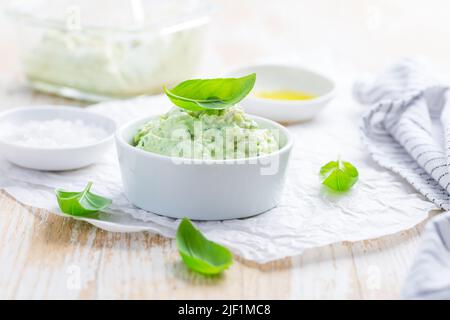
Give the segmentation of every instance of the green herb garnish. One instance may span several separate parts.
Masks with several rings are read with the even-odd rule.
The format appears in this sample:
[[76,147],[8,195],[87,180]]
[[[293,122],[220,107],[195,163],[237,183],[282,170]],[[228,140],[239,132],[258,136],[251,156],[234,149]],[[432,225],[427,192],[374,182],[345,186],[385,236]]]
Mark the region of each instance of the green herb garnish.
[[90,190],[92,186],[92,182],[89,182],[85,189],[80,192],[70,192],[59,189],[56,190],[56,195],[59,206],[62,212],[72,215],[77,216],[83,216],[91,214],[99,211],[105,208],[111,204],[113,200],[91,193]]
[[227,268],[231,265],[233,260],[232,255],[229,250],[222,246],[205,238],[201,232],[193,226],[189,219],[184,218],[179,225],[176,236],[176,243],[180,254],[187,267],[197,272],[208,275],[214,275],[219,273]]
[[256,74],[253,73],[240,78],[195,79],[184,81],[170,90],[164,87],[164,91],[171,101],[177,106],[184,109],[192,111],[201,111],[207,109],[224,109],[238,103],[248,95],[254,86],[256,79]]
[[340,160],[329,162],[320,169],[320,175],[322,179],[322,183],[334,191],[339,192],[343,192],[348,190],[357,182],[359,174],[356,168],[351,164],[347,162]]

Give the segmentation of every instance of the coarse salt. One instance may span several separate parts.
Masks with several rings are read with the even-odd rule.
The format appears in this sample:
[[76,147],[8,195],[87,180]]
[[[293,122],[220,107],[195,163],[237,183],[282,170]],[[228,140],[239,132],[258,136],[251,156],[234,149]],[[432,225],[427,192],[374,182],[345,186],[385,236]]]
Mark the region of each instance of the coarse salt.
[[107,132],[102,128],[85,122],[82,120],[53,119],[44,121],[28,121],[21,124],[9,124],[5,125],[0,128],[0,137],[3,141],[29,147],[44,148],[55,148],[76,147],[91,144],[107,137]]

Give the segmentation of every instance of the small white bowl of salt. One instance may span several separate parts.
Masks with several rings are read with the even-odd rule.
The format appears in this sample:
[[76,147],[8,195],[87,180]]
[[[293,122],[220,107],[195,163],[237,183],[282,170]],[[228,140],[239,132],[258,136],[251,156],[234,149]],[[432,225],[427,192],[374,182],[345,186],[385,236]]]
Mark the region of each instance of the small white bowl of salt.
[[98,161],[113,144],[113,138],[116,126],[114,121],[104,116],[74,107],[62,106],[40,106],[36,107],[26,107],[14,109],[0,113],[0,156],[19,166],[35,170],[58,171],[78,169],[92,164]]

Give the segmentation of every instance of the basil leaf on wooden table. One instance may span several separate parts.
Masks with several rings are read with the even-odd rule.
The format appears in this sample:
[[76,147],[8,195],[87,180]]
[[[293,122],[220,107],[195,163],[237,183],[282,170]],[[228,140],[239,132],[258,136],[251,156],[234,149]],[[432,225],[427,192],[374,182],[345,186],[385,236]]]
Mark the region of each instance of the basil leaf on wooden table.
[[320,169],[320,175],[322,179],[322,183],[334,191],[341,192],[349,190],[358,180],[359,174],[356,168],[351,164],[347,162],[340,160],[329,162]]
[[164,91],[169,98],[176,106],[192,111],[199,111],[207,109],[224,109],[238,103],[248,95],[254,86],[256,79],[256,74],[253,73],[240,78],[195,79],[184,81],[170,90],[164,87]]
[[62,212],[72,215],[77,216],[82,216],[94,213],[99,211],[105,208],[111,204],[112,200],[95,194],[90,192],[92,186],[92,182],[89,182],[85,189],[80,192],[70,192],[59,189],[56,190],[56,195],[59,206]]
[[219,273],[227,268],[232,264],[233,258],[229,250],[222,246],[205,238],[199,230],[193,226],[189,219],[184,218],[179,225],[176,236],[176,243],[180,254],[187,267],[197,272],[208,275],[214,275]]

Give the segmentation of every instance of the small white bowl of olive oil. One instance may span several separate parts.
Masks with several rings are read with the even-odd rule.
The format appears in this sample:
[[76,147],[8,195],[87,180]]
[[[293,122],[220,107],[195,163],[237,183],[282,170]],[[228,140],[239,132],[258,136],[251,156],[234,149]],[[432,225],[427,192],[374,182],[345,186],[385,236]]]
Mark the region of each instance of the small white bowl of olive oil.
[[310,120],[316,116],[330,101],[334,97],[335,91],[335,83],[331,79],[324,75],[301,67],[278,64],[260,64],[240,68],[229,73],[228,76],[240,76],[252,73],[256,73],[256,82],[251,94],[240,103],[244,108],[247,113],[256,115],[286,124],[297,122]]

